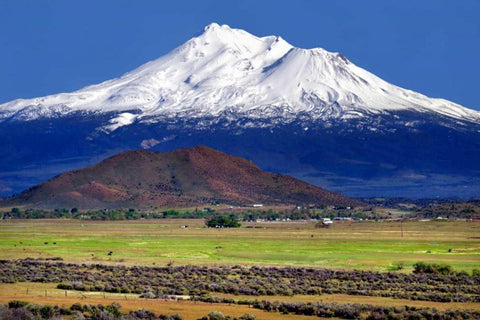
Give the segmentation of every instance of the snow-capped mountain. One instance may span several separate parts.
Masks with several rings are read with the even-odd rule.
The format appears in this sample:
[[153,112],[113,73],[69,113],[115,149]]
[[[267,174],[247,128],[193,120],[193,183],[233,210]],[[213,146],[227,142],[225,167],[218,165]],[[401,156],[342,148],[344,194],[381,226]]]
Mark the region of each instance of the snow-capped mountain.
[[118,151],[139,148],[149,148],[165,151],[180,147],[205,144],[223,151],[252,159],[265,169],[290,174],[315,184],[351,195],[381,195],[416,196],[420,190],[425,193],[421,196],[480,194],[480,160],[480,131],[480,113],[443,99],[435,99],[392,85],[352,63],[339,53],[331,53],[320,48],[304,49],[294,47],[278,36],[257,37],[244,31],[213,23],[207,26],[202,33],[165,55],[117,78],[72,92],[31,99],[19,99],[0,105],[0,135],[5,138],[0,143],[0,194],[10,194],[61,172],[95,162]]
[[227,112],[231,116],[242,116],[262,119],[275,117],[287,123],[295,120],[302,113],[308,113],[312,120],[333,118],[344,119],[360,118],[392,111],[407,110],[436,113],[460,120],[480,122],[480,113],[442,99],[431,99],[415,92],[397,87],[356,66],[340,54],[326,51],[320,48],[304,49],[294,47],[278,36],[257,37],[244,31],[213,23],[207,26],[202,34],[188,41],[168,54],[143,65],[119,78],[93,85],[71,93],[58,94],[39,98],[13,101],[0,106],[0,119],[34,120],[43,117],[57,117],[77,111],[98,112],[115,112],[105,129],[109,131],[137,122],[155,122],[165,118],[187,117],[192,118],[217,117]]

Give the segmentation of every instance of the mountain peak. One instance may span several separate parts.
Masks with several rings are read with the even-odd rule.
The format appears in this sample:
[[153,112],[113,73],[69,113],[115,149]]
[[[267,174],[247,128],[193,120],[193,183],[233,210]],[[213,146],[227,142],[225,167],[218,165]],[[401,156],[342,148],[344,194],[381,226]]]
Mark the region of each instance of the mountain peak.
[[220,38],[225,37],[229,38],[231,37],[235,37],[235,33],[239,30],[230,28],[227,24],[219,25],[220,24],[214,22],[204,27],[203,32],[204,33],[200,33],[199,37],[205,37],[209,38],[214,37],[218,37]]
[[231,28],[227,25],[226,24],[220,25],[218,23],[214,22],[205,26],[204,29],[205,32],[213,32],[221,30],[231,30]]
[[225,48],[236,52],[240,52],[246,55],[253,54],[262,54],[262,52],[269,50],[273,46],[278,46],[278,42],[291,47],[287,42],[280,37],[276,36],[272,36],[258,37],[243,30],[232,28],[225,24],[221,25],[217,23],[212,23],[204,27],[203,33],[198,34],[198,36],[186,42],[186,46],[190,48],[193,47],[195,48],[208,46],[211,48],[216,48],[221,50]]

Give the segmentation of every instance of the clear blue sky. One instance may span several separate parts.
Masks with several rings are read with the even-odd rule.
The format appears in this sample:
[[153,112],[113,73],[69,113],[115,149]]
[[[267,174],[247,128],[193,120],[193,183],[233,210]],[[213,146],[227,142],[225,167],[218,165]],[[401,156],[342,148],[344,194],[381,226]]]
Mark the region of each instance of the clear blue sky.
[[0,103],[19,98],[28,98],[61,92],[68,92],[118,76],[162,55],[189,39],[207,24],[216,22],[243,29],[258,36],[279,35],[295,46],[306,48],[322,47],[330,51],[340,52],[356,64],[397,85],[423,93],[429,96],[445,98],[480,111],[480,1],[476,0],[414,0],[392,1],[388,0],[368,1],[345,0],[341,1],[304,0],[274,1],[248,0],[229,1],[225,0],[169,1],[144,0],[140,1],[113,0],[109,1],[17,0],[0,0]]

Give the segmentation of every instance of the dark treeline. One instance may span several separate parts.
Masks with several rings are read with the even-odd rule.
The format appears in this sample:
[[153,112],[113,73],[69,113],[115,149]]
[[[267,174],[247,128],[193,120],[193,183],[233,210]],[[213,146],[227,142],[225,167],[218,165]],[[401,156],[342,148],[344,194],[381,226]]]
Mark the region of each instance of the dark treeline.
[[450,218],[458,218],[465,219],[480,218],[480,198],[464,201],[452,199],[421,199],[415,200],[403,198],[359,198],[359,200],[369,205],[376,207],[402,209],[404,210],[408,208],[412,212],[412,217],[419,218],[436,218],[440,216]]
[[447,302],[480,302],[480,275],[471,276],[463,272],[448,274],[419,272],[410,274],[364,271],[348,271],[298,267],[262,267],[228,266],[209,267],[205,266],[168,266],[164,267],[88,265],[67,264],[62,262],[33,260],[0,260],[0,282],[11,283],[28,281],[33,282],[58,283],[58,288],[69,290],[114,292],[142,294],[145,298],[157,298],[166,295],[185,295],[204,296],[214,292],[255,296],[274,295],[282,295],[289,296],[301,294],[307,295],[336,294],[379,296],[405,299]]
[[77,208],[67,209],[43,210],[39,209],[25,209],[13,208],[8,211],[0,212],[0,217],[4,219],[44,219],[61,218],[91,220],[123,220],[156,219],[175,218],[184,219],[207,218],[216,215],[226,216],[233,221],[255,221],[260,219],[269,221],[282,220],[305,220],[326,218],[345,217],[356,219],[364,219],[375,220],[389,217],[383,213],[376,211],[372,208],[331,207],[331,208],[304,207],[299,206],[289,210],[257,209],[253,209],[241,208],[241,211],[225,210],[221,212],[211,208],[207,208],[188,210],[168,210],[153,212],[140,211],[134,208],[128,209],[107,209],[84,211],[79,211]]
[[450,204],[459,204],[463,203],[480,205],[480,198],[473,198],[469,200],[454,199],[442,198],[429,198],[413,199],[397,197],[397,198],[370,197],[369,197],[355,198],[364,203],[373,205],[378,207],[391,208],[404,208],[405,205],[414,205],[419,208],[426,207],[433,205]]
[[434,200],[421,202],[405,199],[366,198],[361,200],[365,201],[366,205],[358,208],[351,207],[299,206],[291,209],[279,210],[255,208],[250,209],[246,207],[220,211],[210,208],[198,208],[190,210],[178,210],[174,209],[159,211],[146,211],[133,208],[127,209],[115,209],[81,210],[74,208],[69,209],[63,208],[51,210],[14,208],[6,211],[0,211],[0,218],[7,219],[27,219],[62,218],[92,220],[130,220],[176,218],[190,219],[211,217],[213,213],[228,216],[231,220],[252,221],[260,219],[272,221],[277,220],[303,220],[327,218],[344,217],[355,219],[363,219],[374,220],[390,218],[389,214],[374,208],[396,208],[406,210],[408,206],[409,216],[415,218],[436,218],[440,216],[444,217],[469,219],[474,218],[480,218],[480,200],[474,200],[463,202],[458,202],[443,200]]

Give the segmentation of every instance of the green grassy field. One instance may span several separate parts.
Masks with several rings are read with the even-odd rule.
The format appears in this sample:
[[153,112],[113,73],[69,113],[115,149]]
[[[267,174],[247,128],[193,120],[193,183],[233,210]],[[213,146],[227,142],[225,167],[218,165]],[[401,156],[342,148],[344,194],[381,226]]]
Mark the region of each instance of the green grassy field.
[[[281,222],[244,224],[238,229],[209,229],[204,227],[203,220],[173,220],[110,221],[100,222],[72,220],[0,220],[0,252],[3,259],[60,257],[69,262],[136,265],[199,264],[293,265],[348,269],[362,269],[386,271],[401,262],[405,264],[405,272],[411,271],[412,264],[419,261],[450,264],[456,270],[470,271],[475,268],[480,268],[480,222],[406,222],[402,225],[397,222],[338,223],[327,229],[316,229],[313,222]],[[108,251],[114,252],[109,256]]]

